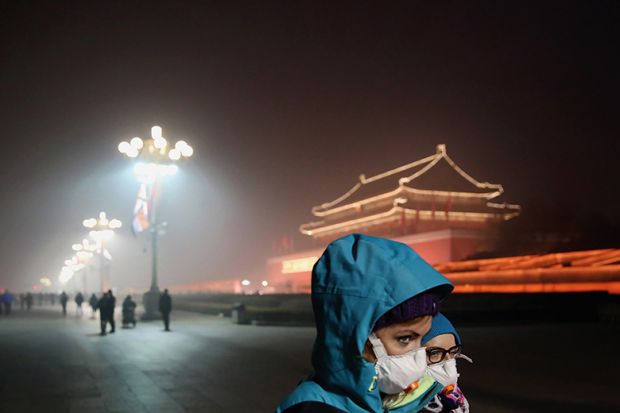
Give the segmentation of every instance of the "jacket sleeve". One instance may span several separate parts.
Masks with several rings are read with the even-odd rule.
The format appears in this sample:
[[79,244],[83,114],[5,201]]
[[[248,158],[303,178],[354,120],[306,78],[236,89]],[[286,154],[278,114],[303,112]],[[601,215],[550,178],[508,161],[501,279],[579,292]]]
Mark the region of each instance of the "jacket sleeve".
[[321,402],[313,401],[309,401],[296,404],[284,410],[282,413],[347,413],[330,405]]

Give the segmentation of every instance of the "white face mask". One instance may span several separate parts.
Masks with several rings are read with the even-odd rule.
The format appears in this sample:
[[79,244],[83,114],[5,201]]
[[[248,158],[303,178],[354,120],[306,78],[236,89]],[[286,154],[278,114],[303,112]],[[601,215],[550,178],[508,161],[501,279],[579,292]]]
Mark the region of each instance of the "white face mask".
[[436,381],[446,387],[451,385],[456,386],[459,375],[457,371],[456,363],[456,359],[452,358],[436,364],[428,365],[428,371],[429,375]]
[[402,354],[389,356],[380,340],[373,332],[369,338],[372,345],[377,361],[375,365],[375,370],[377,374],[377,383],[380,391],[387,394],[397,394],[401,392],[413,383],[421,379],[427,369],[426,352],[424,347]]

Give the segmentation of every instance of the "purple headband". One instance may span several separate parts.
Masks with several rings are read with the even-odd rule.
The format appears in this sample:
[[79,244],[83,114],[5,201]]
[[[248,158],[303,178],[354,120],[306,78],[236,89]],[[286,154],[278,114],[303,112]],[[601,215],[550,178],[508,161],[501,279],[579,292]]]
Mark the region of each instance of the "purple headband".
[[430,292],[426,292],[408,299],[387,312],[377,320],[373,328],[373,331],[386,327],[393,324],[411,320],[418,317],[429,315],[434,316],[438,311],[438,296]]

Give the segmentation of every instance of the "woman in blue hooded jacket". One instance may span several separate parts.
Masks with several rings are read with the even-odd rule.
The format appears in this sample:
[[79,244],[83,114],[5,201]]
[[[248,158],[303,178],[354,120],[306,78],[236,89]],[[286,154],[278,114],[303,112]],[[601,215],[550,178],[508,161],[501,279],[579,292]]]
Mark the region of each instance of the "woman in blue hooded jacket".
[[426,355],[420,339],[431,329],[432,316],[437,313],[437,304],[452,291],[452,284],[405,244],[365,235],[353,234],[332,242],[315,265],[312,274],[312,301],[317,331],[312,356],[313,373],[296,388],[275,411],[279,413],[312,412],[383,412],[387,410],[404,413],[419,411],[443,389],[443,385],[434,381],[426,372]]

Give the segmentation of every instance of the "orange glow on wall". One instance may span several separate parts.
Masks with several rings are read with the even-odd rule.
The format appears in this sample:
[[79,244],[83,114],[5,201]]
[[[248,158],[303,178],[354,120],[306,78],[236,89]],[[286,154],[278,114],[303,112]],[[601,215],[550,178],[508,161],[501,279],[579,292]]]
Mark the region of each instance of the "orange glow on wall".
[[[455,284],[455,293],[533,293],[606,291],[611,294],[620,294],[620,249],[607,249],[535,255],[530,255],[459,261],[445,261],[450,254],[455,254],[455,248],[469,248],[466,237],[458,238],[451,232],[447,238],[441,232],[405,237],[400,240],[407,243]],[[313,250],[271,258],[267,263],[267,279],[270,289],[265,293],[282,293],[309,294],[311,290],[311,270],[322,250]],[[206,281],[184,286],[176,286],[175,291],[201,291],[243,293],[240,284],[241,279]]]
[[559,293],[574,292],[583,292],[606,291],[612,294],[620,294],[620,282],[586,282],[582,283],[569,283],[564,284],[560,283],[512,284],[497,285],[489,284],[476,284],[456,285],[454,291],[456,293],[548,293],[555,292]]
[[571,292],[606,291],[612,294],[620,294],[620,248],[546,254],[537,256],[521,256],[442,263],[434,266],[455,284],[455,292],[467,293],[480,292],[495,292],[499,293],[520,292],[532,293],[545,292]]
[[306,272],[312,271],[312,269],[319,257],[315,256],[310,256],[312,257],[307,257],[296,259],[282,261],[282,273],[285,274],[295,273]]

